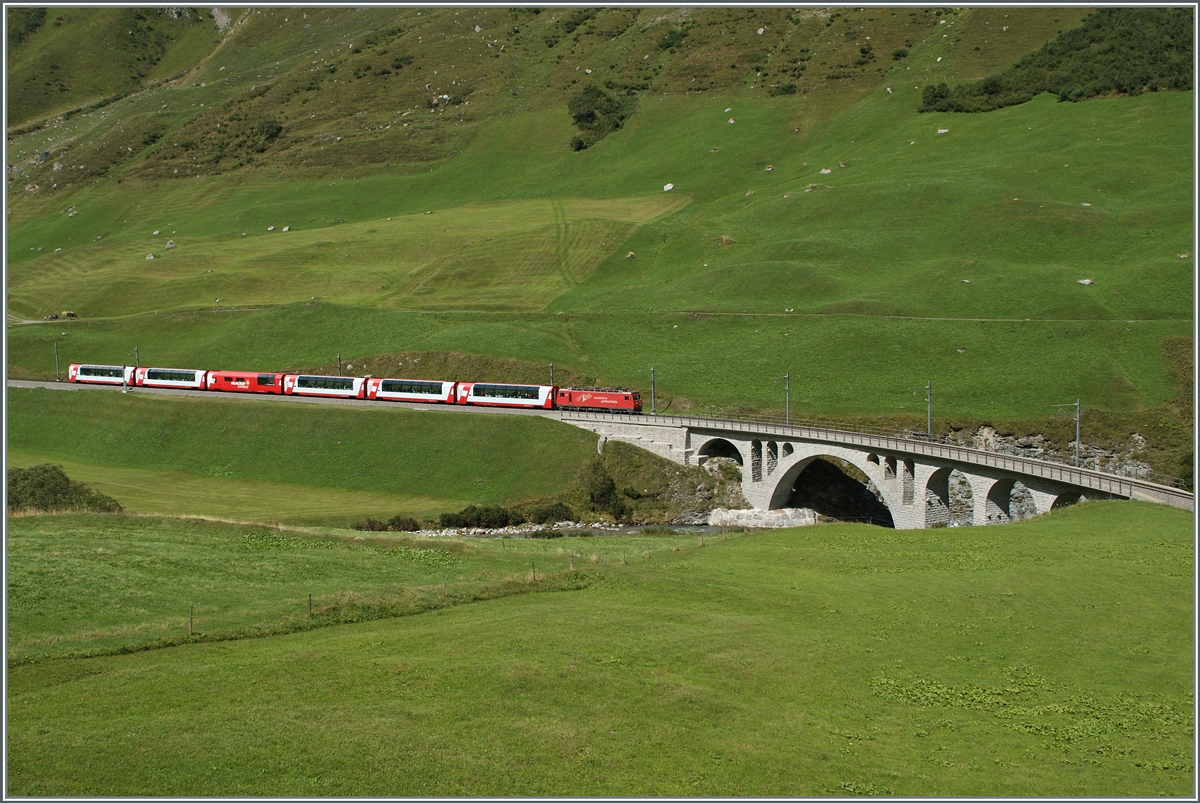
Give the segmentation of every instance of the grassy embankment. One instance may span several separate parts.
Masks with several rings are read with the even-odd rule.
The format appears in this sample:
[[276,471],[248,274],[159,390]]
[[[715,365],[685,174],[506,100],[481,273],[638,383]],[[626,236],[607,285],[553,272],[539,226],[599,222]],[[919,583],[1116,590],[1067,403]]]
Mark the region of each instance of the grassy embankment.
[[385,518],[399,513],[426,519],[471,504],[506,504],[560,493],[572,486],[579,468],[596,452],[593,434],[539,418],[467,415],[394,409],[349,409],[227,399],[200,399],[127,396],[100,390],[71,393],[16,389],[8,391],[9,460],[20,466],[57,461],[71,477],[113,497],[130,510],[144,513],[205,515],[256,522],[335,522],[345,525],[366,515]]
[[[375,548],[378,542],[340,542],[333,548],[289,548],[307,537],[290,531],[274,541],[234,525],[73,516],[16,519],[10,532],[10,640],[33,663],[9,668],[9,792],[15,794],[202,794],[985,795],[1186,796],[1192,789],[1192,537],[1187,513],[1138,503],[1086,504],[995,531],[975,528],[906,532],[844,524],[699,542],[613,538],[549,542],[433,544],[437,565]],[[188,605],[197,604],[198,633],[263,629],[304,619],[307,592],[331,605],[351,587],[362,605],[420,599],[436,605],[445,577],[454,590],[526,574],[530,559],[560,582],[573,552],[587,562],[588,587],[569,593],[523,595],[398,618],[263,638],[184,646],[86,659],[48,658],[75,649],[186,636]]]

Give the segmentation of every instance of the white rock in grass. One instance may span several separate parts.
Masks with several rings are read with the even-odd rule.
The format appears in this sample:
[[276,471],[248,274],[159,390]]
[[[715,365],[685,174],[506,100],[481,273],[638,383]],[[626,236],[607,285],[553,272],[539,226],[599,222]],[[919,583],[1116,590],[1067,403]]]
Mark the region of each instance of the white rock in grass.
[[948,129],[946,128],[939,128],[937,131],[938,134],[941,134],[948,133]]
[[155,236],[159,235],[160,231],[159,230],[155,230],[153,233],[153,236]]
[[273,226],[269,226],[268,228],[267,226],[267,231],[274,231],[275,227]]
[[736,122],[735,118],[730,117],[728,121],[729,124],[733,124]]
[[1094,283],[1092,279],[1080,279],[1082,280],[1078,280],[1078,283],[1082,285],[1090,285]]
[[672,190],[674,186],[673,183],[668,183],[664,185],[663,189],[664,191],[668,191]]
[[819,171],[820,173],[821,174],[829,174],[833,171],[829,168],[823,168]]
[[290,228],[290,226],[286,226],[281,230],[284,232],[288,232]]
[[155,259],[155,254],[151,253],[146,256],[146,260],[151,260]]

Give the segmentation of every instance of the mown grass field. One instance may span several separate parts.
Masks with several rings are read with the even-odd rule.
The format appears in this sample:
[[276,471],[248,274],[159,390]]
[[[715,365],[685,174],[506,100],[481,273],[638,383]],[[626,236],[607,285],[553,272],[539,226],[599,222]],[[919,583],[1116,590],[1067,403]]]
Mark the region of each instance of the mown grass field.
[[[9,666],[9,793],[20,795],[643,795],[1186,796],[1194,791],[1191,611],[1194,603],[1191,520],[1184,512],[1136,503],[1090,503],[1009,527],[900,532],[849,524],[698,540],[608,538],[416,545],[457,561],[451,568],[400,560],[372,541],[284,549],[315,535],[289,532],[272,541],[233,525],[95,516],[25,517],[9,522],[10,643],[37,662]],[[188,605],[197,604],[200,634],[305,619],[305,595],[355,591],[364,605],[411,591],[436,599],[444,578],[499,580],[527,571],[527,560],[561,577],[572,552],[587,560],[587,579],[571,592],[522,594],[393,618],[254,639],[195,644],[95,658],[51,658],[56,651],[186,633]]]
[[579,469],[595,452],[595,436],[578,429],[540,418],[466,415],[398,409],[368,410],[227,399],[167,398],[93,390],[69,392],[8,390],[9,458],[16,466],[58,461],[68,467],[69,475],[113,496],[130,510],[149,513],[210,515],[262,522],[337,522],[344,526],[367,515],[429,517],[470,504],[507,504],[561,492],[573,482]]

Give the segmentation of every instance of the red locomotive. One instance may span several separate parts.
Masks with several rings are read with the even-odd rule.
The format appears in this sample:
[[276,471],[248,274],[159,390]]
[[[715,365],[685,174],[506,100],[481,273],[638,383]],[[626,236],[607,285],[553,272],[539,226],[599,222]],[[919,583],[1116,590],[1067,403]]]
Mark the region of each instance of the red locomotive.
[[562,408],[584,409],[629,412],[642,412],[641,392],[612,388],[600,388],[586,387],[584,388],[561,388],[556,391],[555,402],[557,407]]

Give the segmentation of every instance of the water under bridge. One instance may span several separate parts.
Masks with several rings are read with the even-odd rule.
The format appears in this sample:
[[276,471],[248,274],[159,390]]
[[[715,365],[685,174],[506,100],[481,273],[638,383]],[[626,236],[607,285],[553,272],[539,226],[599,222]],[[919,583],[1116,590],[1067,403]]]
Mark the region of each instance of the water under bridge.
[[1014,484],[1020,482],[1028,491],[1038,514],[1083,499],[1136,499],[1193,510],[1193,493],[1142,479],[1035,459],[933,442],[929,440],[859,432],[816,425],[795,425],[657,415],[628,416],[622,414],[560,411],[561,421],[596,432],[603,439],[628,442],[683,465],[700,465],[712,456],[733,457],[742,468],[742,494],[755,509],[785,508],[799,476],[816,458],[833,457],[854,466],[872,482],[898,529],[919,529],[950,522],[950,474],[958,471],[970,485],[973,525],[1006,522],[1012,517],[1010,502]]

